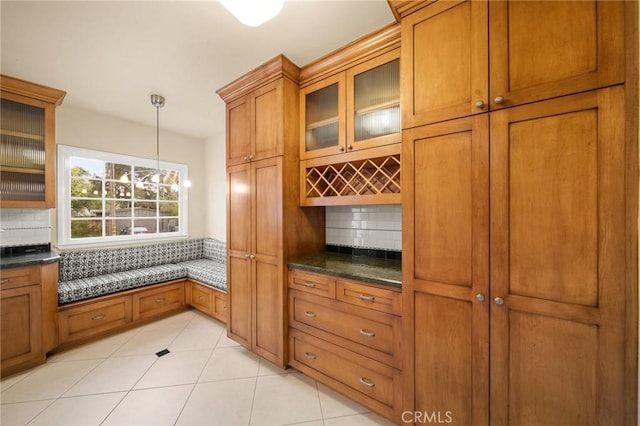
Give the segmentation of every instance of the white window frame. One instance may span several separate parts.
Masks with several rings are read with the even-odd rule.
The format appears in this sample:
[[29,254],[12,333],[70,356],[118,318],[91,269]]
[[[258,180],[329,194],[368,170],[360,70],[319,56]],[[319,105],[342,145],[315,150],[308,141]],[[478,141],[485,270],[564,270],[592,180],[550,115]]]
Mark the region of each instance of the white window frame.
[[116,246],[134,243],[181,239],[188,238],[188,189],[184,184],[188,179],[188,165],[179,163],[160,161],[159,165],[161,169],[176,170],[180,172],[180,179],[182,183],[179,194],[179,231],[153,234],[125,235],[102,237],[89,237],[78,239],[71,239],[71,157],[78,157],[99,160],[107,162],[146,167],[155,169],[158,165],[157,160],[69,146],[63,145],[57,145],[57,221],[58,227],[57,232],[58,236],[57,247],[62,248],[80,248],[90,246]]

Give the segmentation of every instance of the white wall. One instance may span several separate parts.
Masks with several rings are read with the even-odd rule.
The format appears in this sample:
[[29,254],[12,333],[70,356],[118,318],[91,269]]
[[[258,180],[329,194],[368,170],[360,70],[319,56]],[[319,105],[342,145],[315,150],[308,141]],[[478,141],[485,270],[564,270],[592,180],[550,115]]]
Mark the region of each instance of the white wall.
[[[121,154],[156,159],[156,126],[152,127],[64,104],[56,109],[56,143],[60,144]],[[205,222],[206,210],[206,199],[203,195],[206,187],[205,176],[205,141],[160,129],[160,159],[189,165],[189,178],[193,185],[189,190],[189,236],[194,237],[207,237]],[[57,244],[57,225],[56,209],[52,213],[52,246]],[[155,115],[155,111],[150,105],[150,114]],[[162,127],[162,111],[159,119]]]
[[221,241],[226,241],[226,155],[225,134],[220,134],[207,139],[205,143],[204,157],[206,181],[205,194],[206,204],[205,208],[206,214],[205,223],[207,236],[215,238]]

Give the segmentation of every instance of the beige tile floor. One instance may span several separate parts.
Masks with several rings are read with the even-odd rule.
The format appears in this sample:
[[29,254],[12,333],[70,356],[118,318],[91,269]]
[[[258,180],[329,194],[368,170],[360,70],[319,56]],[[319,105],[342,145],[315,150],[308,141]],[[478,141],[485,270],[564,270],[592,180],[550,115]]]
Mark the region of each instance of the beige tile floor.
[[[156,322],[53,355],[46,364],[0,381],[0,424],[4,426],[25,425],[226,425],[306,425],[310,426],[349,425],[391,425],[388,421],[315,381],[292,369],[283,370],[253,354],[226,337],[224,325],[195,311],[186,311]],[[155,353],[167,347],[169,354],[158,358]]]

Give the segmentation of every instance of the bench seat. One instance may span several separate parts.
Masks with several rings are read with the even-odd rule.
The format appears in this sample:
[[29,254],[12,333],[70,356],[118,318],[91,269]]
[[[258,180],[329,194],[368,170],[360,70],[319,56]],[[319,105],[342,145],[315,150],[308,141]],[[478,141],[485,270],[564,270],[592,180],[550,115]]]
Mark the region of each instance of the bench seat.
[[226,283],[227,279],[226,272],[226,265],[218,261],[205,258],[178,263],[178,266],[183,267],[186,271],[186,277],[207,285],[218,289],[226,292]]

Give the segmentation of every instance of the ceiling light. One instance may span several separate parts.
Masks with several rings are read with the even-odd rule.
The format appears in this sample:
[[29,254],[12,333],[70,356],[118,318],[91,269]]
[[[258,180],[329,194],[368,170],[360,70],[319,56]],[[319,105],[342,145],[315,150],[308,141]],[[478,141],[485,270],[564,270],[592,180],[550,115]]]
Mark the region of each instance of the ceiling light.
[[284,0],[220,0],[221,4],[242,23],[247,26],[256,27],[273,18],[280,12],[283,6]]
[[152,94],[150,98],[152,104],[156,109],[156,116],[157,120],[156,125],[156,155],[157,163],[156,174],[151,178],[154,183],[160,183],[160,160],[159,155],[160,151],[159,138],[159,109],[165,105],[165,98],[161,96],[156,94]]

